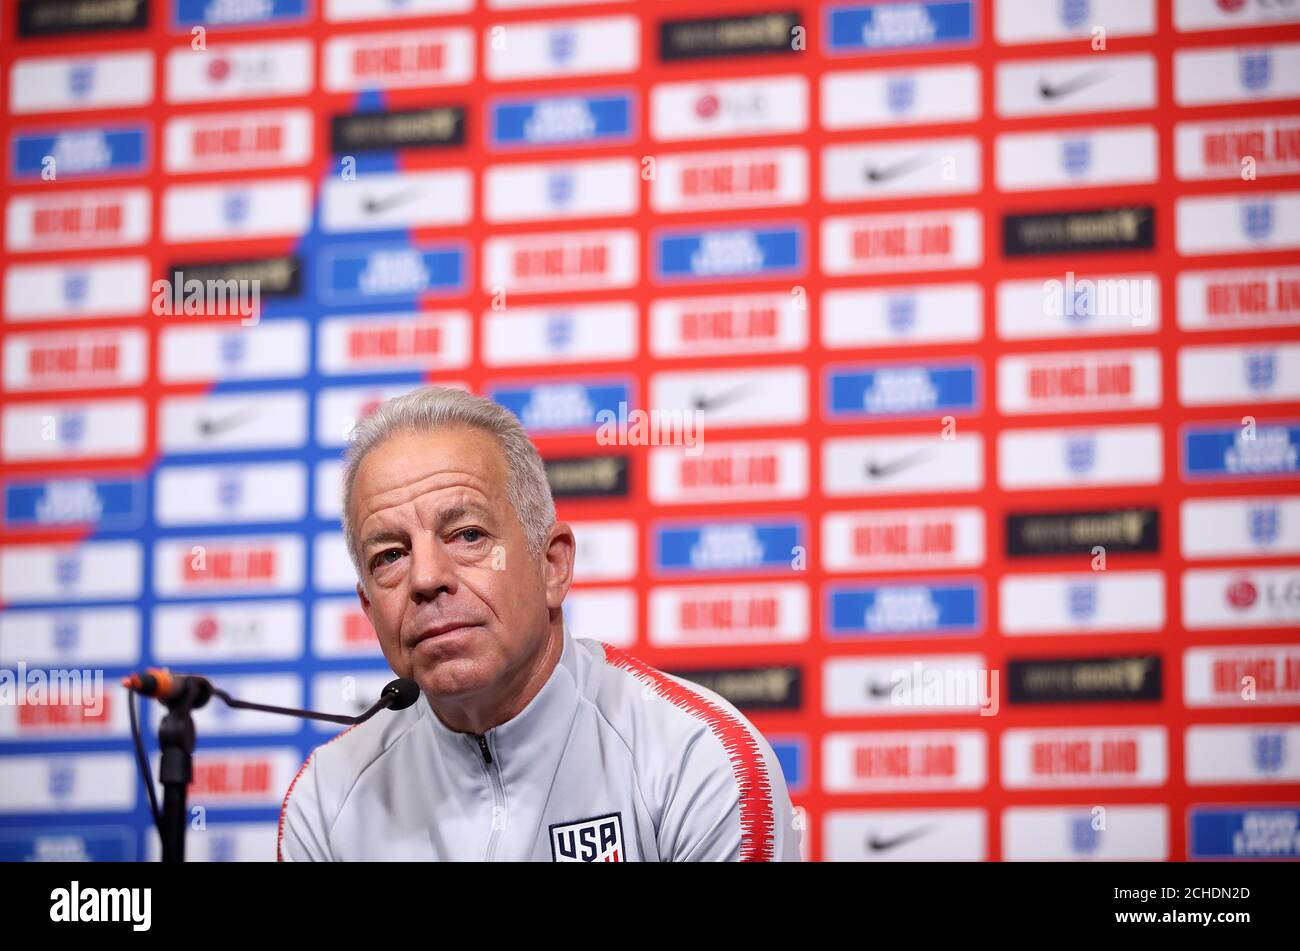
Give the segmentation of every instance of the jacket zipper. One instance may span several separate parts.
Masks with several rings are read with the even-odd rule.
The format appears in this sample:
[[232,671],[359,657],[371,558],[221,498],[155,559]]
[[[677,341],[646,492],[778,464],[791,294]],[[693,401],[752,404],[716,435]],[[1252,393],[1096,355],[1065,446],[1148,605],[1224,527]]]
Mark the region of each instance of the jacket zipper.
[[501,827],[504,827],[506,810],[503,784],[500,779],[499,768],[491,754],[486,735],[476,735],[475,738],[484,763],[483,767],[492,789],[494,804],[492,823],[485,861],[493,862]]

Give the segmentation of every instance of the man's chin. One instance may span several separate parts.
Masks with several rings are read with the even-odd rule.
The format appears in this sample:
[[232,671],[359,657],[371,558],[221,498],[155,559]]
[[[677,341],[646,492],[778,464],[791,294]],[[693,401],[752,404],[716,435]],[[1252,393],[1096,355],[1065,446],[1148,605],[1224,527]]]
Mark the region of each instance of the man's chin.
[[459,697],[477,693],[489,687],[493,681],[491,674],[487,672],[472,658],[455,658],[416,668],[413,678],[427,697],[434,700]]

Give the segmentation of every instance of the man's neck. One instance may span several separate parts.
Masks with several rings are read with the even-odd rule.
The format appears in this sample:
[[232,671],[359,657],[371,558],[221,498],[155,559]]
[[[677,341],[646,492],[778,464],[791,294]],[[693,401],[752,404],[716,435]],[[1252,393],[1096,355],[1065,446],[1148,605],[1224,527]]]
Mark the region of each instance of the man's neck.
[[517,675],[497,689],[472,697],[441,701],[436,704],[428,698],[429,705],[437,717],[448,729],[462,733],[480,735],[514,718],[527,706],[547,682],[558,663],[563,650],[563,624],[552,625],[534,661],[521,667]]

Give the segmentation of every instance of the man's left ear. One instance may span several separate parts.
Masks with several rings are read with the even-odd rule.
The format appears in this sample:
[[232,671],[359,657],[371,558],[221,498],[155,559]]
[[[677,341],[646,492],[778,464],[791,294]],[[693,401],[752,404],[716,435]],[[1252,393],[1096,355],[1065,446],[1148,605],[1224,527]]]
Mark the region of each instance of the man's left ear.
[[548,608],[558,609],[566,596],[572,581],[576,547],[573,531],[567,523],[557,522],[550,529],[543,552],[544,560],[544,576]]

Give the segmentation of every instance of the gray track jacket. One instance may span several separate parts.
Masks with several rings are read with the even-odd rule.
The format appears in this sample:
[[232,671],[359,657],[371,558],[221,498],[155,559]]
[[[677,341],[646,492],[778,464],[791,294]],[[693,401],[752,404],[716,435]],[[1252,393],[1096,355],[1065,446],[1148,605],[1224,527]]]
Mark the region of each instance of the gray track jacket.
[[712,691],[661,672],[609,645],[571,637],[566,629],[561,659],[543,687],[519,715],[479,737],[451,731],[437,718],[423,697],[406,710],[382,713],[314,750],[287,790],[280,818],[278,856],[281,861],[403,860],[410,861],[799,861],[800,843],[783,775],[769,743],[732,705]]

